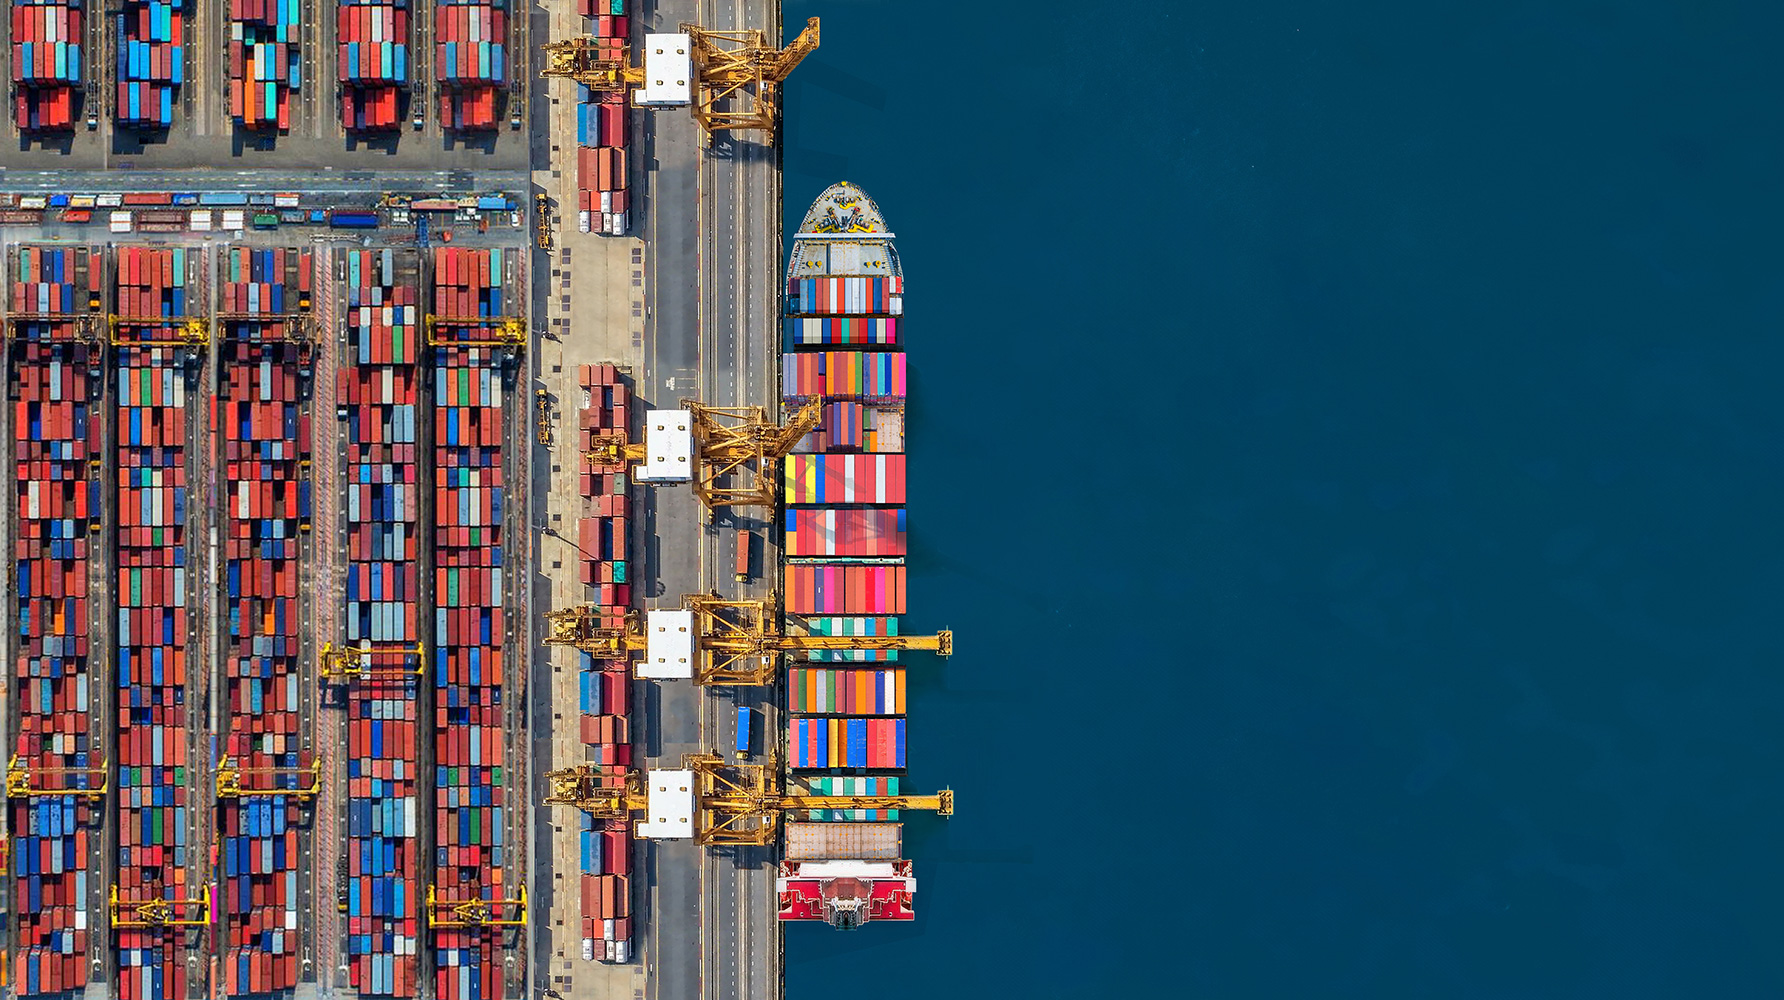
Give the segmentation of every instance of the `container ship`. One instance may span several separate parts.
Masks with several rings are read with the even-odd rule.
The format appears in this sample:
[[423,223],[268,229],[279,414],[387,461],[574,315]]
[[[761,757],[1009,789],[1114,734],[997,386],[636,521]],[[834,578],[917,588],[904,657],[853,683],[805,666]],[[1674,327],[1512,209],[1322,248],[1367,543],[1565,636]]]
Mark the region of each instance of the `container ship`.
[[[785,608],[791,629],[826,635],[898,635],[899,616],[905,613],[906,534],[904,419],[906,372],[902,335],[902,270],[891,232],[877,206],[855,185],[840,182],[825,190],[809,209],[795,237],[787,271],[781,397],[788,407],[822,398],[822,421],[784,462]],[[905,672],[894,651],[812,651],[807,660],[788,662],[788,784],[819,794],[896,796],[905,764]],[[829,810],[786,825],[786,855],[776,876],[780,920],[820,920],[844,929],[879,920],[912,920],[915,885],[912,863],[902,857],[902,827],[896,810]]]

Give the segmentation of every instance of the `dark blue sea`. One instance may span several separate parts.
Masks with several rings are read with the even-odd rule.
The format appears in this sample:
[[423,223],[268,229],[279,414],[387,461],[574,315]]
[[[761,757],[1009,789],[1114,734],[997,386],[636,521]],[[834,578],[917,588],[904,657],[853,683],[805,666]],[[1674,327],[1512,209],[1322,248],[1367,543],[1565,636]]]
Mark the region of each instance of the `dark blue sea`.
[[807,925],[787,929],[788,995],[876,1000],[1146,996],[1229,998],[1775,998],[1784,996],[1784,338],[1784,7],[1760,2],[1238,3],[912,3],[801,0],[786,5],[787,24],[822,15],[823,44],[789,86],[785,148],[787,226],[830,181],[859,182],[887,213],[907,268],[911,378],[911,628],[955,628],[959,654],[913,670],[909,785],[957,790],[957,816],[911,821],[906,849],[919,865],[918,922],[842,933]]

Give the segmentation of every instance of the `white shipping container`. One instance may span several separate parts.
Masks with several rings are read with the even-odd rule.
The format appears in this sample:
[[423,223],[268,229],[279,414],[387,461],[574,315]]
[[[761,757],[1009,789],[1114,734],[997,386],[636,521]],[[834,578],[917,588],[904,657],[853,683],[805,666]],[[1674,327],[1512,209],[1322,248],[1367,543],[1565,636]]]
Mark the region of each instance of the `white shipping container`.
[[114,208],[122,205],[122,195],[118,193],[97,194],[94,203],[95,207],[106,208]]
[[110,213],[109,220],[109,228],[111,232],[127,233],[132,231],[132,214],[128,211],[115,211]]
[[580,232],[587,233],[591,231],[591,212],[586,210],[581,210],[578,214],[578,229]]

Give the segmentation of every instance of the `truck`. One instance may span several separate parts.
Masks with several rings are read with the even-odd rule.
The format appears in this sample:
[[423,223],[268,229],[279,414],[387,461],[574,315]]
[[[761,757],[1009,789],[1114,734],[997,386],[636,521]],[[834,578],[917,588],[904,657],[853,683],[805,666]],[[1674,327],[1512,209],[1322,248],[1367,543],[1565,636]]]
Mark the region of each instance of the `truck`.
[[760,729],[759,721],[760,713],[754,709],[746,706],[740,706],[737,711],[736,742],[736,759],[746,760],[753,756],[758,733]]
[[739,529],[737,536],[736,549],[735,578],[736,582],[748,582],[751,574],[753,541],[753,533],[744,529]]
[[548,195],[540,191],[536,196],[537,243],[540,249],[551,252],[553,245],[553,240],[550,215],[550,207]]
[[336,209],[328,212],[328,224],[332,228],[377,229],[380,222],[377,211]]

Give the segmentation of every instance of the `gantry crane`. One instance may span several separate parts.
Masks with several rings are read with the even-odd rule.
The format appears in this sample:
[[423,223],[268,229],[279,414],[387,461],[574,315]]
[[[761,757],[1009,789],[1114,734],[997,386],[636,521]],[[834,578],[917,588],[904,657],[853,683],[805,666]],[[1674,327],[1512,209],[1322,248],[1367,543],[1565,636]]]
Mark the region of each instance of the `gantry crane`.
[[20,326],[35,322],[45,322],[73,325],[77,339],[94,343],[99,340],[100,317],[92,314],[73,315],[62,313],[17,312],[7,314],[4,318],[4,325],[0,329],[0,336],[10,339],[17,339],[16,329]]
[[[29,767],[19,755],[15,754],[10,758],[6,772],[6,794],[14,798],[60,796],[72,796],[95,801],[103,800],[109,789],[108,761],[102,761],[96,766],[85,768],[47,767]],[[86,780],[85,787],[72,786],[70,782],[83,776]]]
[[403,681],[423,673],[425,648],[420,644],[375,644],[337,648],[331,642],[324,644],[318,655],[320,676],[325,680],[342,683],[351,680],[367,680]]
[[[109,338],[114,345],[138,347],[187,347],[202,346],[209,342],[210,330],[208,321],[202,318],[134,317],[113,314],[108,317]],[[168,335],[155,337],[126,337],[124,331],[132,328],[170,327]]]
[[[692,482],[695,494],[709,510],[721,507],[776,506],[781,490],[779,464],[804,436],[820,425],[822,400],[812,400],[790,414],[784,426],[770,421],[763,407],[710,407],[692,400],[682,400],[682,411],[652,410],[646,413],[644,442],[632,443],[623,431],[595,436],[584,458],[596,468],[639,464],[633,480],[640,482]],[[726,476],[748,481],[721,485]]]
[[527,924],[528,895],[525,886],[521,885],[518,898],[488,899],[476,899],[456,901],[439,898],[435,884],[429,884],[425,898],[427,924],[430,929],[476,927],[521,927]]
[[680,610],[650,610],[641,623],[638,612],[628,612],[621,628],[600,625],[601,609],[588,604],[545,613],[550,627],[544,643],[576,647],[600,659],[627,659],[633,651],[646,654],[637,674],[642,678],[692,678],[696,684],[763,685],[775,680],[781,654],[817,650],[893,650],[928,651],[951,657],[952,632],[944,629],[933,635],[868,636],[837,636],[790,634],[781,628],[777,597],[771,593],[767,599],[728,600],[706,595],[685,595]]
[[597,819],[627,819],[640,812],[646,817],[636,825],[640,837],[667,839],[691,838],[701,846],[762,846],[774,842],[782,814],[814,810],[885,809],[932,811],[946,818],[954,812],[953,792],[946,788],[933,795],[816,795],[791,793],[781,786],[777,764],[772,758],[753,764],[730,762],[716,754],[686,754],[681,769],[625,773],[620,786],[605,786],[595,764],[548,772],[549,790],[544,803],[575,806]]
[[[426,343],[430,346],[488,347],[519,347],[525,345],[527,338],[526,324],[520,318],[439,316],[426,313],[424,320]],[[475,328],[481,330],[483,335],[466,338],[440,336],[439,327]]]
[[[601,41],[585,35],[544,45],[546,60],[541,76],[568,78],[603,93],[631,90],[634,105],[646,107],[690,107],[706,138],[719,131],[755,130],[765,132],[771,144],[779,115],[779,87],[802,60],[819,46],[819,18],[812,17],[802,32],[784,49],[771,46],[762,30],[718,31],[682,22],[679,34],[646,34],[643,65],[631,65],[629,47],[622,43],[615,56],[601,52]],[[720,108],[721,101],[747,106]]]
[[[232,757],[225,755],[218,764],[216,776],[216,793],[219,798],[245,797],[290,796],[305,802],[313,801],[319,791],[321,763],[319,759],[304,767],[288,768],[243,768],[238,766]],[[295,782],[291,787],[268,788],[244,787],[242,781],[244,775],[270,777],[278,781],[285,779]]]
[[208,883],[199,897],[127,899],[121,896],[119,886],[113,883],[109,895],[110,925],[114,928],[174,927],[202,927],[211,925],[211,891]]
[[232,323],[282,324],[285,332],[280,339],[290,341],[309,342],[316,324],[314,317],[306,312],[280,313],[219,312],[213,315],[216,322],[226,327]]

